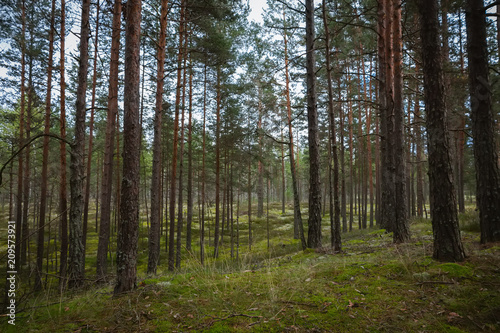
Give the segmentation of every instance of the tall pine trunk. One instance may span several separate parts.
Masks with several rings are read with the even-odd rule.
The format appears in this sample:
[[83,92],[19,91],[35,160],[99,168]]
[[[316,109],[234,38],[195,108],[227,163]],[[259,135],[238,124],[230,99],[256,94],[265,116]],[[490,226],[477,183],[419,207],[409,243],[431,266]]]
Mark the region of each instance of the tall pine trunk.
[[192,118],[193,96],[193,71],[190,56],[189,60],[190,64],[189,69],[189,89],[188,120],[188,155],[187,196],[187,209],[186,232],[186,247],[187,251],[191,252],[192,236],[193,205],[193,156],[192,133]]
[[157,266],[159,261],[160,251],[160,243],[161,207],[162,209],[161,200],[162,195],[161,178],[162,162],[161,149],[161,143],[162,137],[161,133],[162,127],[162,114],[164,78],[165,51],[166,41],[167,14],[168,12],[168,0],[162,0],[161,4],[160,21],[160,29],[157,46],[157,66],[154,127],[152,176],[151,183],[151,225],[149,231],[149,249],[148,266],[147,270],[148,274],[156,274]]
[[110,234],[112,188],[113,178],[113,162],[114,148],[115,132],[118,109],[118,81],[121,20],[122,5],[120,0],[115,0],[113,10],[111,53],[109,81],[108,96],[108,108],[107,112],[103,169],[101,188],[101,209],[98,248],[97,253],[97,279],[103,279],[107,273],[107,256]]
[[99,24],[100,4],[99,0],[97,1],[95,33],[94,44],[94,48],[93,71],[92,82],[91,105],[89,127],[89,136],[87,152],[87,158],[86,179],[84,199],[83,224],[83,240],[84,253],[86,250],[86,244],[88,224],[89,205],[90,197],[91,174],[92,158],[93,147],[94,125],[96,97],[97,68],[98,49],[99,31]]
[[404,146],[404,119],[403,96],[402,54],[402,33],[401,10],[401,0],[393,0],[393,13],[394,17],[392,23],[393,36],[394,68],[394,110],[394,131],[391,140],[394,164],[394,189],[395,199],[394,197],[395,218],[392,224],[393,234],[393,239],[395,243],[400,243],[408,241],[410,237],[407,203],[406,182],[406,166]]
[[185,1],[183,0],[181,6],[179,29],[179,45],[177,63],[177,81],[175,107],[174,128],[172,147],[173,147],[172,156],[170,194],[169,212],[170,226],[169,228],[168,270],[173,271],[175,267],[175,205],[176,183],[177,166],[178,142],[179,120],[179,113],[181,100],[182,66],[183,53],[184,29]]
[[[15,219],[16,223],[16,237],[15,256],[16,270],[19,271],[23,263],[21,259],[22,258],[23,230],[23,184],[24,178],[23,171],[23,153],[20,153],[18,160],[17,187],[16,206],[16,215]],[[19,147],[21,148],[24,144],[25,114],[25,87],[26,63],[25,59],[26,51],[25,39],[26,29],[26,24],[25,1],[22,1],[22,14],[21,18],[22,22],[21,41],[21,82],[20,93],[21,97],[20,106],[19,133]]]
[[434,240],[434,258],[443,261],[461,261],[466,257],[461,243],[457,212],[449,145],[449,139],[447,129],[444,79],[442,67],[442,58],[440,54],[440,48],[438,14],[438,5],[436,0],[420,0],[419,7],[421,30],[425,102],[427,114],[426,120],[427,124],[429,161],[429,180],[431,204],[431,211]]
[[70,288],[83,286],[84,279],[85,255],[82,240],[82,217],[84,201],[83,195],[84,169],[84,153],[85,121],[86,107],[85,103],[87,84],[88,61],[89,18],[90,12],[90,0],[83,0],[82,7],[80,41],[80,54],[78,76],[78,81],[75,122],[75,137],[72,148],[70,171],[71,171],[70,182],[71,200],[69,224],[70,228],[68,272],[69,284]]
[[[218,258],[219,253],[219,249],[220,209],[220,148],[221,144],[220,139],[220,129],[221,93],[220,79],[221,73],[221,67],[219,64],[217,67],[217,78],[216,89],[217,93],[216,100],[216,131],[215,164],[215,220],[214,243],[214,258]],[[249,228],[251,226],[250,221],[250,208],[249,211]],[[249,239],[251,239],[251,230],[249,229],[249,235]],[[248,242],[251,244],[251,241]]]
[[48,135],[50,131],[51,101],[52,77],[53,55],[54,44],[55,16],[55,0],[52,0],[52,4],[49,35],[49,46],[47,78],[47,90],[45,104],[44,132],[42,160],[41,181],[40,207],[38,228],[37,249],[37,265],[35,283],[35,290],[42,290],[42,271],[44,248],[44,234],[47,203],[48,166],[49,150],[49,139]]
[[124,133],[123,152],[123,168],[120,213],[120,225],[118,229],[117,246],[117,279],[113,294],[129,291],[136,287],[138,234],[139,216],[139,186],[140,164],[140,140],[139,109],[140,57],[141,9],[142,5],[141,0],[128,0],[126,7],[126,24],[125,31],[126,35],[125,46],[125,75],[124,98],[124,114],[123,129]]
[[[292,120],[292,114],[290,94],[290,89],[288,51],[287,32],[285,28],[283,36],[284,36],[284,47],[285,69],[285,90],[287,111],[287,115],[289,135],[289,147],[290,165],[292,181],[294,216],[294,238],[301,240],[302,249],[305,250],[307,246],[306,240],[304,234],[303,225],[300,207],[300,200],[298,191],[297,166],[295,162],[294,146]],[[283,10],[283,21],[286,28],[286,22],[285,13]]]
[[471,121],[476,178],[476,193],[481,231],[481,243],[500,241],[500,172],[498,164],[498,154],[495,139],[494,116],[492,108],[491,91],[489,76],[486,24],[486,19],[483,0],[468,0],[466,15],[468,60],[469,68],[469,86],[471,102]]
[[[63,286],[67,268],[68,242],[67,198],[67,168],[66,143],[62,140],[60,142],[60,176],[59,201],[60,227],[60,268],[59,266],[60,285]],[[60,51],[60,134],[61,138],[66,140],[66,121],[65,92],[66,90],[65,75],[65,0],[61,0],[61,23],[60,34],[61,38]]]
[[340,220],[339,180],[339,166],[335,120],[333,96],[332,71],[330,60],[331,56],[330,51],[330,37],[328,25],[326,4],[326,0],[323,0],[322,5],[322,14],[325,33],[325,54],[327,75],[328,91],[328,108],[330,131],[330,143],[332,151],[332,161],[328,163],[333,163],[333,189],[331,182],[329,187],[330,191],[330,200],[329,204],[330,208],[331,236],[331,245],[334,251],[341,251]]
[[308,247],[313,248],[317,248],[321,247],[321,201],[320,162],[319,139],[318,118],[316,88],[315,54],[314,45],[315,41],[314,20],[314,0],[306,0],[305,4],[306,14],[306,45],[307,97],[307,107],[308,129],[310,179],[309,184],[309,209],[308,232]]

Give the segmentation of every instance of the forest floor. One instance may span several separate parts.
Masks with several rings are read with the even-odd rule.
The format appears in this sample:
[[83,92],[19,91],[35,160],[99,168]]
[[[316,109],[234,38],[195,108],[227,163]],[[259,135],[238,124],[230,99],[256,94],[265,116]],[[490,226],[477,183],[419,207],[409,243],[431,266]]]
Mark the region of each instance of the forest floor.
[[[113,276],[107,284],[93,284],[97,238],[96,232],[89,232],[87,259],[87,277],[89,281],[84,290],[59,292],[56,279],[46,281],[45,292],[29,295],[19,302],[15,328],[7,323],[7,316],[0,317],[0,332],[475,332],[500,330],[500,243],[480,245],[478,232],[467,224],[474,219],[473,212],[461,216],[462,237],[468,257],[463,263],[443,263],[432,260],[432,233],[430,221],[423,219],[413,220],[411,226],[412,238],[409,243],[397,245],[392,244],[392,235],[374,228],[343,233],[343,252],[334,254],[328,249],[300,251],[300,243],[292,238],[292,210],[281,216],[277,207],[270,212],[269,218],[255,219],[252,223],[254,244],[251,251],[248,250],[248,222],[243,218],[239,219],[240,241],[238,260],[231,259],[227,233],[218,261],[207,258],[204,267],[200,265],[198,255],[199,248],[194,246],[192,256],[185,251],[181,269],[172,274],[166,270],[166,258],[162,257],[157,277],[146,277],[147,254],[146,241],[140,240],[138,268],[138,289],[118,297],[113,297]],[[323,235],[329,235],[329,219],[326,215],[323,224]],[[207,257],[213,255],[213,247],[207,248]],[[267,230],[269,230],[269,249],[267,243]],[[193,244],[198,240],[196,230]],[[142,237],[148,233],[141,229]],[[328,237],[322,241],[327,245]]]

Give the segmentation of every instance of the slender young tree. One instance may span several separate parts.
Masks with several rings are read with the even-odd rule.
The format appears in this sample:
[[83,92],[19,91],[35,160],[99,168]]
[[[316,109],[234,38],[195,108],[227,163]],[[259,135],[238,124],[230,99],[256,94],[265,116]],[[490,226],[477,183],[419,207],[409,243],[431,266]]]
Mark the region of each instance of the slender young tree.
[[90,196],[91,173],[94,132],[94,122],[96,98],[97,68],[99,32],[100,1],[98,0],[96,7],[96,21],[95,25],[94,48],[93,70],[92,81],[91,104],[89,126],[89,132],[87,152],[86,181],[85,187],[83,219],[83,240],[84,252],[86,249],[86,243],[88,224],[88,220]]
[[186,94],[187,72],[187,42],[188,38],[187,27],[187,19],[185,19],[183,24],[185,25],[184,30],[185,31],[183,49],[183,62],[182,97],[180,129],[181,134],[180,135],[179,160],[179,176],[178,183],[179,181],[178,200],[178,208],[176,250],[176,260],[175,265],[177,269],[180,269],[181,262],[182,240],[182,234],[184,218],[183,215],[183,186],[184,158],[185,126]]
[[97,255],[97,275],[98,279],[104,279],[107,273],[107,254],[110,236],[111,214],[111,205],[113,174],[113,163],[114,147],[116,123],[118,111],[118,87],[119,59],[121,20],[122,5],[120,0],[115,0],[113,8],[112,37],[109,81],[108,94],[108,105],[106,125],[105,144],[103,163],[103,173],[101,187],[101,207],[99,237]]
[[161,133],[162,125],[162,113],[164,78],[165,50],[166,42],[167,12],[168,14],[168,0],[162,0],[160,14],[160,28],[157,46],[157,62],[155,108],[153,148],[153,158],[151,188],[151,225],[149,231],[149,251],[148,266],[147,270],[148,274],[156,274],[157,266],[159,261],[160,247],[161,205],[162,188],[161,185],[161,163],[162,159],[161,154],[161,143],[162,137]]
[[257,123],[258,133],[258,145],[259,157],[257,162],[258,164],[257,169],[258,173],[257,186],[257,217],[260,218],[263,216],[264,212],[264,166],[262,160],[263,149],[262,126],[263,115],[262,94],[262,90],[261,83],[259,82],[257,83],[258,89],[258,119]]
[[181,7],[179,29],[179,44],[177,62],[177,81],[175,107],[174,130],[172,148],[173,146],[172,158],[171,175],[169,212],[170,226],[169,231],[168,267],[169,271],[173,271],[175,267],[175,204],[176,184],[178,144],[179,120],[179,114],[181,99],[182,71],[183,49],[184,33],[185,4],[185,0],[181,1]]
[[129,0],[126,5],[125,52],[125,76],[124,99],[124,116],[123,129],[124,133],[123,152],[123,169],[120,214],[120,225],[118,229],[117,246],[117,279],[114,294],[130,291],[136,287],[138,233],[139,215],[139,186],[140,164],[140,137],[139,110],[140,98],[139,94],[140,72],[140,45],[141,23],[141,0]]
[[207,94],[207,66],[205,63],[204,70],[204,79],[203,102],[203,118],[202,141],[202,155],[201,186],[201,207],[200,230],[200,261],[202,265],[204,264],[205,252],[204,246],[205,228],[205,175],[206,144],[206,116]]
[[301,240],[302,249],[304,250],[308,247],[305,239],[302,219],[300,207],[300,201],[297,180],[297,173],[296,169],[293,134],[291,101],[290,96],[290,88],[288,51],[288,47],[285,12],[283,9],[283,21],[285,28],[283,33],[284,41],[285,78],[285,94],[286,100],[289,141],[289,152],[293,194],[294,210],[294,238]]
[[461,241],[460,236],[454,187],[447,127],[444,79],[442,67],[442,61],[439,35],[438,6],[437,0],[419,0],[419,7],[422,47],[422,53],[424,80],[424,93],[425,97],[429,160],[429,180],[431,204],[431,212],[434,240],[434,258],[443,261],[462,261],[466,257]]
[[[61,248],[59,275],[61,276],[60,284],[62,287],[65,280],[67,264],[68,240],[67,199],[67,168],[66,143],[62,139],[60,142],[60,176],[59,201],[60,227],[60,250]],[[65,12],[66,4],[65,0],[61,0],[61,9],[60,46],[60,134],[61,138],[66,140],[66,112],[65,101],[66,97],[65,68]]]
[[317,248],[321,247],[321,200],[320,161],[318,119],[316,90],[315,52],[314,47],[315,40],[314,21],[314,0],[305,0],[306,16],[306,43],[307,97],[308,136],[309,148],[310,177],[309,190],[309,210],[308,233],[308,247],[313,248]]
[[188,148],[187,189],[187,205],[186,228],[186,247],[187,251],[191,252],[192,234],[193,206],[193,160],[192,129],[193,89],[193,75],[192,60],[189,56],[189,93],[188,116]]
[[[15,261],[16,265],[16,270],[20,271],[21,264],[24,263],[21,258],[23,239],[23,190],[23,163],[24,161],[22,152],[18,159],[17,187],[16,206],[16,240],[17,240],[15,249],[16,251]],[[25,1],[21,1],[21,21],[22,26],[21,31],[21,68],[20,107],[19,130],[19,147],[21,148],[24,144],[25,114],[25,98],[26,100],[25,92],[26,60],[25,62],[26,48],[25,42],[26,28],[26,12]]]
[[334,251],[341,251],[340,220],[339,178],[339,167],[335,120],[333,96],[332,71],[330,61],[331,57],[330,46],[330,37],[327,16],[326,0],[323,0],[322,5],[322,15],[325,32],[325,54],[327,75],[328,93],[328,109],[330,128],[330,143],[332,151],[332,157],[333,167],[333,189],[331,182],[329,187],[330,191],[330,201],[329,205],[330,210],[331,232],[331,245]]
[[[215,164],[216,162],[215,169],[215,220],[214,243],[214,258],[218,258],[219,252],[219,242],[220,206],[220,148],[221,144],[220,135],[221,131],[220,128],[221,116],[220,118],[221,106],[221,65],[217,65],[217,78],[216,89],[217,93],[216,102],[216,131]],[[249,227],[250,225],[250,209],[251,207],[249,202]],[[249,235],[252,233],[249,229]],[[250,197],[249,200],[250,203]]]
[[486,25],[486,15],[483,0],[468,0],[466,14],[468,62],[469,66],[469,85],[471,105],[471,121],[476,178],[476,192],[481,231],[481,243],[500,241],[500,172],[498,164],[498,155],[496,147],[494,126],[495,122],[492,108],[491,87],[489,80],[489,72]]
[[52,0],[49,34],[49,50],[47,68],[47,90],[45,102],[44,134],[42,160],[41,184],[40,207],[38,228],[37,249],[37,265],[35,283],[35,290],[42,290],[42,271],[44,248],[45,239],[44,234],[47,204],[48,165],[49,151],[49,139],[50,127],[51,105],[52,73],[54,41],[55,19],[55,0]]

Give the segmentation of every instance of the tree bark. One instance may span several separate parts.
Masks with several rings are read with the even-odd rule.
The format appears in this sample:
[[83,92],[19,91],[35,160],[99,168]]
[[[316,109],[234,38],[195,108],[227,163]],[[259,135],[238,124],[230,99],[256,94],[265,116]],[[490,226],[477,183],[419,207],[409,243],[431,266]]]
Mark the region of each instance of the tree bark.
[[315,54],[314,44],[315,40],[314,21],[314,0],[305,0],[306,18],[306,43],[307,99],[308,132],[310,173],[309,192],[309,209],[308,232],[308,247],[313,248],[317,248],[321,247],[321,201],[320,162],[319,139],[318,120],[316,87]]
[[333,189],[330,183],[330,211],[331,233],[331,245],[335,252],[341,251],[340,218],[339,182],[339,167],[337,143],[334,107],[333,97],[332,70],[330,62],[331,57],[330,48],[330,35],[328,25],[327,15],[326,0],[323,0],[322,5],[322,14],[325,33],[325,54],[327,75],[328,93],[328,108],[330,131],[330,143],[332,151],[332,157],[333,167]]
[[161,180],[162,161],[161,150],[161,143],[162,137],[161,132],[162,128],[163,100],[164,74],[166,35],[168,6],[168,0],[162,0],[161,4],[160,19],[160,28],[157,46],[157,66],[156,85],[154,131],[153,144],[153,157],[151,187],[151,223],[149,231],[149,252],[147,274],[156,274],[160,253],[160,243],[161,207],[162,209],[161,200],[162,195]]
[[117,280],[114,290],[114,294],[130,291],[136,287],[138,233],[139,217],[139,186],[140,164],[140,135],[139,114],[140,52],[141,16],[142,0],[129,0],[126,5],[125,50],[125,76],[124,99],[124,114],[123,129],[124,133],[123,152],[123,168],[120,213],[120,226],[118,230],[117,245]]
[[479,213],[481,232],[481,243],[500,241],[500,172],[498,164],[498,154],[495,140],[494,117],[492,108],[491,89],[489,78],[486,20],[483,0],[468,0],[466,14],[468,62],[469,66],[469,85],[471,104],[471,121],[476,178],[476,196]]
[[432,222],[434,238],[434,258],[443,261],[462,261],[466,257],[461,241],[458,220],[451,162],[449,148],[449,140],[447,131],[444,77],[442,67],[442,58],[440,54],[439,28],[438,17],[438,5],[436,0],[420,0],[419,6],[422,46],[422,54],[424,78],[424,86],[428,140],[429,164],[429,174]]
[[[18,272],[23,264],[21,259],[22,255],[23,233],[23,180],[23,153],[20,153],[18,160],[17,185],[16,208],[16,215],[15,222],[16,230],[15,237],[16,235],[15,256],[15,267]],[[24,143],[25,115],[25,86],[26,64],[25,60],[26,48],[25,44],[26,24],[25,1],[22,1],[21,18],[22,23],[21,42],[21,82],[20,93],[21,97],[20,106],[19,133],[19,148],[23,147]]]
[[[285,89],[287,113],[289,136],[289,145],[290,165],[292,181],[294,208],[294,238],[301,240],[302,249],[305,250],[307,247],[303,229],[303,225],[300,207],[300,200],[298,190],[296,165],[295,161],[292,119],[292,114],[289,84],[290,86],[289,73],[288,46],[286,28],[283,32],[284,42],[285,74]],[[283,21],[286,27],[286,22],[285,11],[283,11]]]
[[204,70],[204,81],[203,104],[203,118],[202,141],[202,171],[201,201],[202,199],[201,206],[200,229],[200,261],[203,266],[204,264],[205,251],[204,247],[205,225],[205,168],[206,146],[206,110],[207,102],[206,104],[207,92],[207,66],[205,63]]
[[113,10],[111,53],[109,81],[108,96],[108,105],[106,125],[105,144],[101,190],[101,209],[98,248],[97,253],[97,278],[101,280],[107,275],[107,256],[110,234],[111,200],[112,194],[113,172],[114,141],[117,115],[118,111],[118,87],[120,36],[121,19],[122,5],[120,0],[115,0]]
[[[67,269],[68,241],[67,196],[67,168],[66,143],[62,140],[60,142],[60,174],[59,203],[60,225],[60,247],[61,251],[60,258],[59,276],[61,276],[60,285],[62,287],[64,283]],[[65,66],[65,0],[61,0],[61,23],[60,34],[61,38],[60,51],[60,134],[61,138],[66,140],[66,118],[65,99],[66,99]]]
[[[220,126],[221,118],[220,120],[221,102],[221,85],[220,81],[221,77],[221,67],[220,65],[217,66],[216,101],[216,131],[215,164],[216,162],[215,169],[215,220],[214,243],[214,258],[218,258],[219,252],[219,247],[220,209],[220,148],[221,144],[220,139]],[[250,227],[250,210],[249,212],[249,229]],[[251,231],[248,236],[251,237]]]
[[75,122],[75,139],[72,148],[70,171],[71,171],[70,182],[71,200],[69,226],[70,227],[68,277],[69,279],[69,287],[73,288],[82,287],[84,280],[84,272],[85,262],[84,249],[82,241],[82,221],[83,205],[84,157],[85,118],[86,110],[85,102],[87,85],[88,61],[89,18],[90,6],[90,0],[83,0],[82,7],[80,41],[80,57],[78,75],[78,81]]
[[262,115],[263,111],[262,100],[262,90],[260,82],[257,83],[258,87],[258,121],[257,125],[258,129],[258,147],[259,151],[258,164],[257,197],[257,217],[260,218],[264,215],[264,178],[263,174],[264,172],[264,168],[262,160],[263,149],[262,134]]
[[410,232],[408,216],[406,185],[406,167],[404,143],[404,120],[403,95],[402,55],[402,33],[401,10],[401,0],[393,0],[393,13],[394,17],[392,26],[393,34],[394,66],[394,131],[392,136],[394,160],[394,178],[395,196],[394,200],[395,206],[395,218],[392,224],[393,228],[393,239],[395,243],[400,243],[407,242],[410,238]]
[[173,149],[172,156],[170,198],[169,216],[170,222],[169,239],[168,243],[169,247],[168,256],[168,270],[173,271],[175,267],[175,204],[176,184],[178,143],[179,119],[179,112],[181,99],[182,67],[183,51],[182,47],[184,39],[184,25],[185,5],[185,1],[183,0],[181,4],[181,8],[179,28],[179,44],[177,64],[177,84],[176,91],[175,112],[173,140],[172,145]]
[[191,252],[192,236],[193,202],[193,162],[192,131],[192,109],[193,105],[192,101],[193,97],[193,76],[192,61],[190,56],[189,61],[190,62],[189,69],[189,86],[188,127],[188,155],[187,196],[187,209],[186,242],[186,248],[188,252]]
[[37,246],[37,266],[34,290],[38,291],[42,289],[42,271],[44,248],[44,235],[47,201],[48,168],[49,148],[49,137],[47,136],[50,132],[51,100],[52,78],[53,54],[54,45],[55,15],[55,0],[52,0],[49,34],[49,50],[47,68],[47,90],[45,104],[44,132],[42,160],[41,181],[40,209],[39,216]]
[[177,269],[180,269],[181,261],[182,239],[181,239],[183,227],[183,192],[184,150],[184,143],[185,139],[184,135],[185,131],[185,107],[187,75],[187,41],[188,37],[186,20],[183,21],[184,27],[185,35],[184,33],[183,62],[182,97],[180,130],[181,132],[180,136],[179,167],[179,174],[178,207],[176,250],[176,261],[175,265]]
[[91,172],[92,162],[94,122],[96,95],[97,69],[98,46],[99,36],[99,23],[100,5],[100,1],[98,0],[97,3],[94,48],[93,71],[92,82],[91,105],[89,127],[89,136],[87,152],[87,158],[86,179],[84,199],[83,220],[83,236],[82,243],[83,241],[84,253],[86,250],[86,244],[88,224],[89,205],[90,197]]

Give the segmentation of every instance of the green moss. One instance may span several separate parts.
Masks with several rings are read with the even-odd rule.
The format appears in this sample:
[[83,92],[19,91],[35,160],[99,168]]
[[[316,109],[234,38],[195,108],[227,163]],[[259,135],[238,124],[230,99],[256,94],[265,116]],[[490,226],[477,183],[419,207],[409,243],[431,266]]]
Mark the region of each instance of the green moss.
[[445,272],[449,277],[456,278],[468,278],[472,277],[473,273],[473,270],[469,267],[462,265],[454,263],[443,263],[445,264],[441,264],[437,267],[442,271]]

